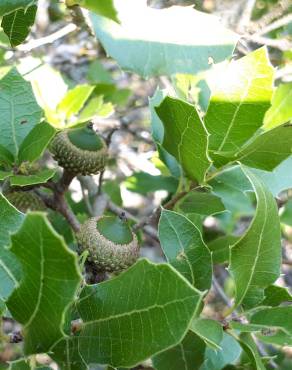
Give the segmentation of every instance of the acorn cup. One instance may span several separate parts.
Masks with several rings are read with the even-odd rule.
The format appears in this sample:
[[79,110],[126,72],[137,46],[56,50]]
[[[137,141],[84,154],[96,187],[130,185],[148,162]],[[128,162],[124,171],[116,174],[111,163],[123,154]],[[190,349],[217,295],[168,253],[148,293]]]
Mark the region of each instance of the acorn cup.
[[23,213],[25,213],[29,211],[43,211],[47,208],[46,207],[42,200],[35,194],[31,192],[27,191],[26,192],[22,191],[15,191],[5,194],[5,196],[12,205],[16,208]]
[[139,256],[139,247],[137,237],[132,231],[128,223],[123,217],[113,216],[102,216],[88,219],[81,227],[80,231],[77,235],[77,239],[80,246],[80,251],[82,252],[86,250],[89,252],[88,260],[94,263],[98,271],[105,272],[118,272],[123,270],[135,263]]
[[58,163],[62,167],[72,174],[77,175],[79,174],[84,175],[96,174],[104,169],[108,154],[107,146],[103,138],[99,136],[93,129],[91,124],[86,127],[65,130],[58,133],[53,140],[50,146],[50,150],[54,158]]

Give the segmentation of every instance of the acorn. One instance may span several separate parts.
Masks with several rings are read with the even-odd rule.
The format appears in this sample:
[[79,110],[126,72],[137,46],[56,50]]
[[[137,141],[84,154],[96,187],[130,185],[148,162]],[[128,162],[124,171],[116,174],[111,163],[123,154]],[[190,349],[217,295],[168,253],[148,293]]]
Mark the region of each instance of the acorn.
[[108,155],[107,146],[103,138],[94,131],[91,124],[86,127],[65,130],[58,133],[53,140],[50,146],[50,150],[58,164],[69,172],[75,175],[81,174],[84,175],[96,174],[104,169],[106,161]]
[[118,272],[127,268],[136,262],[139,256],[139,247],[137,237],[132,231],[126,219],[122,216],[103,216],[99,217],[94,217],[89,219],[82,225],[77,237],[81,252],[87,250],[89,253],[88,260],[94,263],[97,269],[98,270],[104,272]]
[[25,213],[29,211],[43,211],[46,209],[45,205],[41,199],[35,194],[31,192],[27,191],[28,192],[20,191],[14,191],[9,193],[5,194],[5,196],[12,205],[16,208],[23,213]]

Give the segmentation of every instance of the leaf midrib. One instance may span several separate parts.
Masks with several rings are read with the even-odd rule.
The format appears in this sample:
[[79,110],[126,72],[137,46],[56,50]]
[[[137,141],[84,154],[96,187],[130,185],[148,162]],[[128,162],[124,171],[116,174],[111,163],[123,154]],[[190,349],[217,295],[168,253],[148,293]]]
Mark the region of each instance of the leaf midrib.
[[183,303],[188,300],[193,300],[195,296],[191,295],[181,299],[176,299],[166,303],[162,305],[156,304],[147,307],[142,309],[137,309],[129,311],[99,319],[88,321],[83,322],[83,326],[85,326],[99,323],[126,317],[126,316],[130,316],[134,314],[138,314],[145,313],[151,310],[156,309],[161,309],[163,310],[170,305],[178,303]]

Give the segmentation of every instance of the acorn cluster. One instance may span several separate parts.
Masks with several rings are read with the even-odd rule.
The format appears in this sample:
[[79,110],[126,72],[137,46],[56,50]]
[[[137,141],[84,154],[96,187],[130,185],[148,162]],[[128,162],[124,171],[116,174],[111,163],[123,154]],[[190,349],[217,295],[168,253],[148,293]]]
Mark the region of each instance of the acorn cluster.
[[[80,248],[80,252],[87,250],[89,254],[87,259],[94,264],[98,271],[103,272],[118,272],[125,269],[133,264],[137,259],[139,255],[139,247],[136,235],[132,231],[128,223],[123,217],[111,216],[102,216],[88,219],[81,227],[76,236]],[[80,174],[85,175],[96,174],[104,169],[108,155],[108,151],[107,146],[103,138],[98,135],[93,129],[91,125],[80,128],[65,130],[57,134],[50,146],[50,150],[58,164],[70,173],[74,175]]]
[[138,258],[139,254],[139,247],[137,237],[132,231],[126,220],[117,216],[103,216],[91,218],[82,225],[80,231],[77,235],[77,239],[79,243],[81,251],[87,250],[89,253],[88,260],[93,262],[99,271],[108,272],[117,272],[125,269],[132,265]]

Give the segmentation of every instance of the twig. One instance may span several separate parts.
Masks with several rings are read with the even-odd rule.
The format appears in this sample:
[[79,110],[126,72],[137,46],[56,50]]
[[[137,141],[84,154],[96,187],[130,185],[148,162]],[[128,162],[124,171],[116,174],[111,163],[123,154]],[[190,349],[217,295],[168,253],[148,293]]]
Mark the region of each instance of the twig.
[[[166,209],[171,210],[175,206],[178,201],[184,197],[187,193],[186,191],[182,191],[176,195],[165,204],[164,203],[163,207],[160,206],[154,210],[151,214],[140,221],[132,228],[136,231],[142,228],[146,225],[157,220],[159,218],[163,208]],[[198,187],[196,187],[190,190],[190,191],[194,190]]]
[[82,10],[79,5],[68,6],[67,4],[68,9],[70,9],[71,10],[72,22],[77,26],[81,28],[83,28],[91,35],[93,35],[93,32],[90,27]]
[[110,145],[112,138],[113,134],[118,130],[119,130],[119,127],[115,127],[111,129],[107,136],[105,140],[108,147],[109,145],[110,147]]
[[255,35],[258,36],[264,35],[268,33],[292,22],[292,14],[290,14],[279,19],[268,25],[257,32],[256,31]]
[[268,46],[279,49],[279,50],[283,51],[287,51],[291,49],[292,47],[292,43],[285,39],[281,39],[277,40],[276,39],[272,39],[254,34],[255,35],[245,35],[244,37],[248,40],[255,43]]
[[[261,356],[265,357],[269,355],[268,354],[264,346],[253,333],[251,335],[256,345]],[[273,359],[270,359],[269,362],[269,364],[272,368],[277,369],[278,369],[278,365],[275,363]]]
[[71,226],[74,231],[78,232],[80,228],[80,224],[74,213],[72,211],[65,198],[65,193],[68,189],[69,186],[75,175],[65,170],[64,170],[63,174],[59,181],[55,183],[49,181],[45,186],[52,190],[53,194],[49,195],[45,193],[40,191],[39,189],[35,189],[34,191],[43,201],[47,207],[58,212],[63,215],[63,216],[68,222]]
[[121,130],[129,133],[135,137],[137,139],[143,141],[147,144],[152,145],[154,145],[154,143],[152,139],[149,139],[141,135],[142,134],[138,132],[131,128],[127,126],[123,126],[122,125]]
[[278,68],[280,69],[276,70],[275,78],[278,79],[282,79],[290,75],[292,76],[292,67],[291,65],[287,65],[282,68]]
[[102,188],[104,173],[104,171],[101,171],[99,176],[99,180],[98,185],[97,195],[101,195],[102,193]]
[[214,287],[216,291],[228,307],[232,307],[232,305],[231,301],[227,296],[217,280],[215,276],[213,276],[212,281]]
[[28,42],[17,47],[16,51],[17,50],[24,52],[29,52],[32,50],[45,45],[50,44],[51,44],[57,40],[73,32],[77,29],[77,26],[72,23],[67,25],[59,30],[55,32],[50,35],[34,40]]
[[287,13],[288,10],[291,4],[291,0],[279,0],[272,9],[258,20],[255,21],[250,24],[250,31],[252,31],[259,30],[267,26],[276,19],[279,19],[283,14]]
[[44,193],[37,189],[34,191],[38,197],[40,197],[47,207],[51,209],[60,213],[68,222],[71,226],[74,231],[78,232],[80,228],[80,224],[75,215],[67,203],[63,194],[54,193],[53,197],[49,195]]
[[91,216],[94,216],[93,211],[91,204],[89,200],[88,194],[88,190],[86,188],[85,190],[84,184],[80,182],[82,195],[88,212]]
[[[139,223],[139,219],[138,219],[130,213],[121,208],[112,202],[110,201],[108,201],[108,209],[112,212],[118,215],[120,215],[124,212],[126,218],[131,220],[135,222],[135,223]],[[143,228],[145,232],[146,233],[151,237],[156,240],[158,240],[158,237],[156,229],[151,226],[147,225],[142,225],[144,226],[140,228]]]
[[244,32],[249,23],[252,15],[252,12],[256,2],[256,0],[247,0],[243,10],[242,11],[237,24],[237,31],[239,32]]

